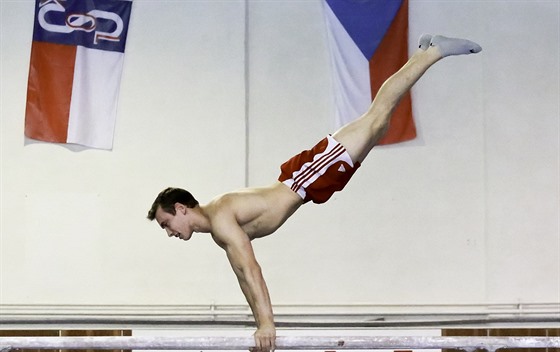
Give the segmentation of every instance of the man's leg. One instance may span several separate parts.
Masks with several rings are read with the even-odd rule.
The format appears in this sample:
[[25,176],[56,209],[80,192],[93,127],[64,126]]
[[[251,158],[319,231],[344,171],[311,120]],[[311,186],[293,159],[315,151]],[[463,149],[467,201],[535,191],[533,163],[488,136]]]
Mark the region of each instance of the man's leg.
[[477,44],[467,40],[437,36],[423,35],[419,41],[419,50],[413,54],[406,64],[382,85],[369,109],[364,115],[344,126],[333,134],[334,138],[345,147],[354,162],[362,162],[386,131],[389,126],[391,116],[395,108],[402,97],[434,63],[447,56],[481,52],[481,48]]

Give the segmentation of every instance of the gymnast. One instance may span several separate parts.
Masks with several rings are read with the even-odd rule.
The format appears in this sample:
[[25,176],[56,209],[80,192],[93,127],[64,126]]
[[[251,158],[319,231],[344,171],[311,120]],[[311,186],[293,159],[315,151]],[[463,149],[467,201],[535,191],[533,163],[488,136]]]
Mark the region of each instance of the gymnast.
[[224,250],[254,316],[257,328],[254,334],[255,344],[254,352],[266,352],[275,350],[276,331],[269,293],[251,244],[251,240],[272,234],[305,202],[324,203],[337,191],[341,191],[351,177],[388,128],[392,113],[401,98],[431,66],[441,59],[448,56],[477,53],[482,50],[479,45],[469,40],[426,35],[420,37],[419,48],[402,68],[394,74],[383,84],[370,107],[362,116],[342,127],[333,134],[326,137],[311,149],[293,157],[282,165],[278,182],[266,187],[248,188],[227,193],[218,196],[205,205],[201,205],[188,191],[177,188],[167,188],[157,196],[147,216],[149,220],[156,220],[169,237],[177,237],[185,241],[190,239],[193,233],[210,233],[214,242]]

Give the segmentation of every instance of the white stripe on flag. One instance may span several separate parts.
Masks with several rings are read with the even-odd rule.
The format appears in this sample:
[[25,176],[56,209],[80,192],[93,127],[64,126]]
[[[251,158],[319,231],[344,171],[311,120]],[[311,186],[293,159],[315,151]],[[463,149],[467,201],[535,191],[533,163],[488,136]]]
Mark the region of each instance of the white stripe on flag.
[[89,49],[78,45],[77,49],[68,130],[67,143],[74,143],[102,149],[112,149],[113,136],[116,118],[117,103],[124,58],[124,53]]
[[365,57],[344,28],[327,3],[324,4],[327,26],[327,30],[332,62],[335,72],[333,75],[335,90],[336,116],[336,120],[337,128],[355,119],[367,111],[371,103],[371,91],[369,65],[369,59]]

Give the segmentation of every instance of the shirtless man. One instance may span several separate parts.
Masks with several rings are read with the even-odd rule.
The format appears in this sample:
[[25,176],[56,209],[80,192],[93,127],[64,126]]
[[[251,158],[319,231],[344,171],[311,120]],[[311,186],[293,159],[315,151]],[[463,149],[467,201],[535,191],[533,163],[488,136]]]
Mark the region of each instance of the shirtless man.
[[214,242],[224,250],[255,318],[257,329],[254,334],[256,351],[263,352],[274,350],[276,333],[271,302],[266,284],[254,254],[251,240],[273,234],[302,204],[311,200],[316,203],[324,203],[336,191],[341,190],[388,128],[392,113],[401,98],[432,65],[446,56],[477,53],[482,50],[479,45],[467,40],[427,35],[423,35],[419,41],[419,48],[404,66],[383,84],[369,109],[365,114],[341,128],[331,136],[326,137],[310,150],[302,152],[282,165],[279,181],[267,187],[249,188],[220,195],[204,205],[200,205],[190,193],[182,189],[167,188],[158,195],[148,214],[148,219],[157,221],[170,237],[177,237],[185,241],[190,239],[193,233],[210,233]]

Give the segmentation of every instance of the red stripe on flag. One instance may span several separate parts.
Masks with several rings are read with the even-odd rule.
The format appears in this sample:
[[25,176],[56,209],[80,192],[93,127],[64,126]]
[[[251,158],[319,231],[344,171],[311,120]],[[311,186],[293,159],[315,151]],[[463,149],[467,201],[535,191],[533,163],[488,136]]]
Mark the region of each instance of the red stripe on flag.
[[33,42],[31,50],[30,70],[28,84],[25,124],[25,135],[30,138],[49,142],[66,143],[67,134],[76,52],[76,46],[39,42]]
[[[372,98],[376,95],[381,86],[390,76],[401,68],[408,61],[408,0],[404,0],[392,23],[369,63],[371,84]],[[413,120],[411,98],[410,93],[407,93],[401,100],[394,112],[389,129],[385,135],[378,144],[388,144],[402,142],[416,138],[416,128]]]

